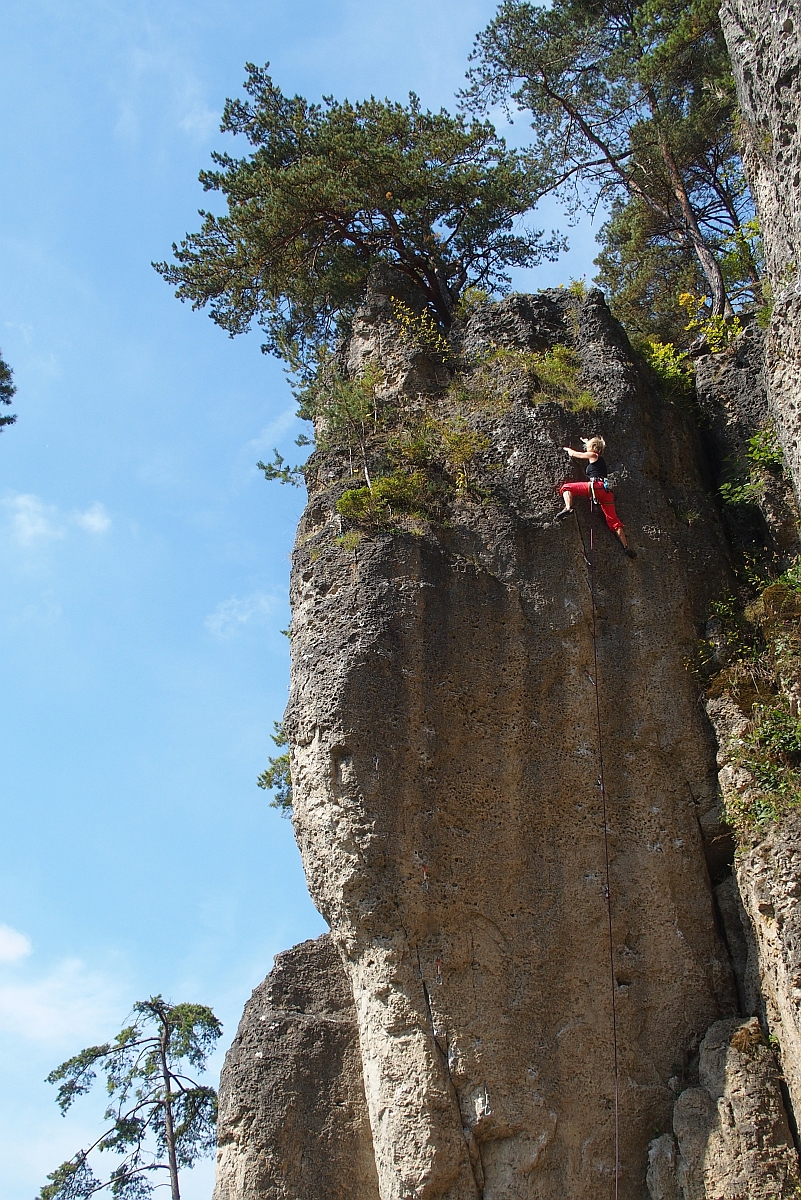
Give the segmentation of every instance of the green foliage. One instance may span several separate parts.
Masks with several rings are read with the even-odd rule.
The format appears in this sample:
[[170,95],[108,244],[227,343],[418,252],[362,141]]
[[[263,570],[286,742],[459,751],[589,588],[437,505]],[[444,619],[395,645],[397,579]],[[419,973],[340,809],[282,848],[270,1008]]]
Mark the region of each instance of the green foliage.
[[398,468],[390,474],[376,479],[371,488],[363,487],[347,490],[337,502],[337,511],[345,519],[374,526],[385,524],[396,514],[401,514],[418,517],[430,516],[430,506],[434,497],[434,489],[425,472],[419,470],[409,471]]
[[347,551],[355,553],[356,549],[363,539],[364,535],[360,530],[355,529],[351,529],[340,535],[335,539],[336,543]]
[[475,311],[490,299],[489,293],[484,289],[473,286],[468,286],[463,289],[454,312],[455,319],[465,320]]
[[747,309],[765,300],[765,263],[764,246],[758,219],[754,216],[733,228],[720,242],[721,265],[729,294],[734,302],[742,302]]
[[471,482],[471,467],[477,456],[489,449],[491,439],[470,427],[462,416],[458,414],[449,421],[439,423],[438,430],[441,440],[443,457],[447,467],[455,477],[457,493],[468,489]]
[[260,461],[257,464],[257,468],[263,471],[265,478],[269,481],[277,481],[283,484],[288,484],[298,487],[304,478],[303,466],[289,466],[281,454],[274,447],[274,458],[270,463],[266,464]]
[[557,345],[543,352],[534,352],[531,356],[531,364],[538,383],[538,393],[534,397],[535,402],[539,399],[553,401],[561,404],[570,412],[590,411],[597,408],[598,404],[590,391],[581,387],[579,381],[580,361],[575,351],[565,345]]
[[719,353],[727,349],[742,333],[742,324],[738,316],[728,318],[720,314],[715,314],[707,297],[695,295],[691,293],[681,293],[678,298],[679,304],[690,318],[685,326],[685,330],[707,343],[712,353]]
[[[336,451],[347,455],[353,475],[355,455],[370,487],[370,457],[381,441],[389,411],[379,400],[378,392],[383,381],[383,373],[376,363],[368,361],[353,379],[343,375],[335,356],[324,347],[318,347],[314,366],[308,365],[303,369],[295,394],[299,404],[298,417],[314,422],[317,447],[322,451]],[[272,463],[257,463],[267,480],[298,486],[305,477],[305,466],[288,466],[279,451],[275,450]],[[311,445],[313,440],[304,434],[295,441],[300,446]]]
[[317,372],[300,395],[299,417],[315,422],[317,448],[323,451],[337,450],[348,454],[352,474],[354,455],[360,459],[361,466],[370,487],[369,452],[384,431],[388,412],[379,400],[378,391],[383,381],[383,372],[377,363],[369,360],[354,378],[347,378],[341,372],[333,355],[324,352],[320,355]]
[[[677,342],[675,322],[666,321],[677,280],[684,278],[686,290],[699,290],[692,280],[701,280],[714,297],[713,315],[729,314],[723,261],[729,253],[725,240],[751,218],[753,210],[734,136],[735,93],[728,54],[718,18],[718,0],[636,0],[625,7],[616,0],[556,0],[545,6],[522,0],[503,0],[493,21],[477,40],[466,103],[476,111],[500,102],[531,113],[534,140],[529,152],[547,187],[561,197],[570,212],[609,205],[612,217],[602,231],[601,282],[611,290],[614,311],[639,335]],[[726,263],[758,286],[758,271],[747,241],[738,245],[738,262]]]
[[758,832],[777,820],[801,803],[801,723],[785,698],[779,698],[772,705],[756,705],[752,727],[732,750],[732,761],[751,775],[755,784],[746,791],[728,794],[725,798],[726,817],[743,837]]
[[770,424],[750,437],[746,454],[747,460],[756,467],[772,469],[783,468],[783,457],[774,425]]
[[633,342],[639,343],[650,338],[680,347],[690,344],[685,329],[686,320],[675,303],[678,293],[703,291],[706,282],[693,249],[672,238],[664,236],[662,220],[643,202],[618,198],[611,204],[609,218],[601,228],[598,238],[601,248],[595,262],[598,269],[596,281],[607,294],[612,312],[623,324]]
[[[12,403],[12,398],[16,392],[16,387],[13,382],[13,375],[11,369],[0,354],[0,405],[8,406]],[[0,433],[3,428],[16,422],[16,415],[0,415]]]
[[456,380],[450,389],[456,401],[462,401],[471,407],[488,407],[504,410],[512,394],[522,388],[531,403],[557,402],[571,412],[589,411],[597,408],[598,404],[590,391],[582,387],[579,380],[581,364],[575,351],[565,345],[557,345],[545,351],[529,351],[494,345],[478,358],[469,374]]
[[284,753],[268,759],[268,768],[260,774],[257,780],[257,787],[274,792],[274,799],[270,802],[272,807],[279,809],[283,817],[291,815],[293,797],[290,758],[287,739],[282,722],[275,721],[274,732],[271,736],[274,743],[279,749],[284,749]]
[[673,343],[663,343],[653,337],[645,341],[641,348],[645,357],[653,371],[658,375],[663,385],[665,393],[669,398],[687,397],[693,386],[693,376],[691,363],[686,352],[677,349]]
[[729,459],[727,466],[727,479],[720,485],[719,493],[724,504],[730,506],[756,504],[764,497],[765,481],[767,473],[781,471],[783,466],[783,459],[774,425],[770,424],[749,439],[744,462]]
[[[133,1005],[131,1020],[111,1042],[86,1048],[51,1072],[46,1081],[59,1085],[56,1101],[64,1115],[77,1098],[90,1092],[100,1069],[104,1074],[109,1103],[103,1118],[108,1126],[92,1145],[79,1151],[50,1174],[38,1200],[84,1200],[105,1188],[121,1200],[142,1200],[154,1191],[153,1174],[167,1172],[173,1200],[179,1200],[179,1169],[191,1167],[201,1157],[215,1153],[217,1102],[215,1089],[199,1084],[186,1074],[187,1065],[201,1072],[223,1029],[209,1007],[195,1004],[170,1004],[159,995]],[[89,1158],[96,1151],[110,1151],[123,1159],[106,1180],[99,1180],[92,1171]]]
[[764,494],[763,486],[760,481],[749,478],[746,482],[727,481],[720,484],[719,493],[723,504],[729,506],[735,506],[751,504],[757,504]]
[[444,363],[450,361],[455,357],[450,343],[440,330],[430,311],[426,309],[417,314],[409,305],[396,297],[392,297],[393,316],[399,328],[401,340]]
[[747,730],[728,747],[733,764],[747,773],[747,784],[725,794],[726,816],[742,841],[760,833],[767,824],[779,820],[801,801],[801,727],[796,700],[786,689],[801,678],[801,560],[797,560],[787,571],[761,588],[758,598],[745,608],[733,598],[712,605],[712,615],[719,625],[714,641],[701,642],[702,681],[710,698],[728,694],[750,720]]
[[422,109],[416,95],[405,105],[373,98],[355,104],[326,97],[320,105],[283,94],[264,69],[248,64],[244,99],[226,101],[221,130],[247,139],[253,149],[244,159],[214,153],[215,169],[200,173],[204,190],[223,194],[229,207],[223,216],[203,211],[201,229],[173,247],[175,262],[156,264],[156,269],[177,288],[176,295],[198,308],[208,305],[212,318],[233,336],[257,321],[266,332],[266,349],[284,358],[326,345],[333,347],[344,332],[362,296],[371,267],[384,262],[402,271],[445,330],[450,325],[455,304],[465,285],[497,291],[508,286],[507,268],[532,265],[559,252],[562,239],[516,228],[519,217],[531,208],[538,194],[535,178],[489,123]]

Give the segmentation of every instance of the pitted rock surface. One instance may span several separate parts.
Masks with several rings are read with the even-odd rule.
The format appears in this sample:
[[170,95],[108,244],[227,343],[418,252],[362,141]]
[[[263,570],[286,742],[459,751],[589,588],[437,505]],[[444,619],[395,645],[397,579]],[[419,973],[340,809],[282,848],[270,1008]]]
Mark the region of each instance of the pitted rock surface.
[[378,1200],[378,1186],[365,1100],[353,999],[339,959],[327,935],[276,956],[274,969],[249,1000],[222,1071],[219,1103],[217,1175],[213,1200]]
[[779,1042],[783,1071],[797,1121],[801,1108],[801,817],[793,816],[772,830],[767,837],[737,860],[737,877],[740,893],[750,926],[753,943],[750,968],[758,977],[762,1013],[769,1029]]
[[[555,521],[555,486],[569,469],[561,446],[598,431],[609,441],[609,463],[620,480],[619,509],[640,558],[630,564],[607,529],[594,525],[600,694],[607,775],[622,1106],[621,1198],[642,1200],[651,1130],[670,1120],[672,1071],[715,1019],[737,1011],[731,969],[716,929],[699,816],[716,805],[714,747],[685,667],[706,602],[728,586],[725,549],[701,475],[696,439],[680,414],[650,392],[598,292],[582,302],[557,291],[524,303],[516,296],[473,316],[484,340],[533,346],[547,317],[581,356],[584,380],[601,402],[597,412],[575,415],[554,404],[515,403],[504,413],[480,417],[492,444],[482,463],[497,500],[454,499],[448,524],[424,532],[368,535],[353,551],[336,543],[335,487],[313,494],[293,562],[292,692],[285,722],[292,746],[295,826],[313,898],[328,921],[353,989],[381,1200],[596,1198],[614,1175],[613,1079],[603,847],[597,778],[590,595],[579,527]],[[369,347],[363,324],[360,354],[390,354],[386,329]],[[693,530],[675,515],[692,507],[705,516]],[[586,505],[577,518],[587,546],[590,535]],[[464,340],[480,336],[468,322]]]
[[674,1137],[663,1135],[650,1144],[647,1182],[651,1200],[787,1200],[796,1196],[801,1185],[796,1154],[783,1103],[780,1077],[771,1051],[766,1044],[757,1018],[738,1018],[714,1023],[700,1044],[698,1086],[686,1089],[677,1099],[673,1115]]
[[799,427],[801,396],[801,136],[801,14],[795,0],[723,0],[719,14],[732,60],[741,115],[740,136],[746,168],[762,230],[773,305],[766,355],[769,400],[795,486],[797,498],[801,493],[801,441]]

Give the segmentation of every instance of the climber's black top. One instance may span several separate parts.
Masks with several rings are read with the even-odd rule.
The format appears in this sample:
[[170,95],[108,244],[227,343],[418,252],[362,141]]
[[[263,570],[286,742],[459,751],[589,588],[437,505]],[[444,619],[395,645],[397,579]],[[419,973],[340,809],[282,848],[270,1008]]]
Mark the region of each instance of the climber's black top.
[[587,462],[586,473],[587,477],[592,480],[601,480],[606,478],[608,474],[608,468],[602,455],[594,462]]

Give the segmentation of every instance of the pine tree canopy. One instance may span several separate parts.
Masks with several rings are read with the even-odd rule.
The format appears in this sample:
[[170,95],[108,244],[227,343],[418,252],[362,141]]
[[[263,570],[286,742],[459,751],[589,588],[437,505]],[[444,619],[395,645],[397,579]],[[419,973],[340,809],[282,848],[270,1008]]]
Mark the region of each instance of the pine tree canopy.
[[392,263],[417,287],[441,326],[448,329],[459,293],[467,284],[498,292],[509,286],[508,268],[532,265],[559,252],[562,239],[519,227],[519,220],[540,195],[535,176],[487,122],[423,110],[413,93],[407,105],[373,98],[356,104],[327,97],[319,104],[285,96],[263,68],[247,65],[246,98],[226,101],[221,130],[246,137],[254,150],[244,158],[213,154],[216,169],[200,173],[204,190],[223,194],[228,210],[221,215],[202,211],[202,228],[173,247],[175,262],[154,264],[167,281],[177,286],[176,296],[198,308],[208,305],[212,318],[233,336],[257,322],[266,331],[266,349],[285,358],[301,349],[332,342],[343,333],[363,293],[370,268],[376,262]]
[[[543,179],[573,210],[612,207],[613,219],[607,230],[605,270],[623,274],[628,288],[637,272],[636,288],[644,297],[659,280],[646,278],[643,260],[660,261],[650,250],[659,247],[671,264],[670,276],[691,275],[711,294],[713,311],[728,315],[732,307],[721,261],[726,243],[754,213],[734,139],[735,98],[731,70],[714,0],[557,0],[548,9],[518,0],[505,0],[492,23],[477,39],[465,104],[475,112],[500,101],[531,113],[534,140],[529,152]],[[755,261],[745,263],[746,282],[759,284]]]

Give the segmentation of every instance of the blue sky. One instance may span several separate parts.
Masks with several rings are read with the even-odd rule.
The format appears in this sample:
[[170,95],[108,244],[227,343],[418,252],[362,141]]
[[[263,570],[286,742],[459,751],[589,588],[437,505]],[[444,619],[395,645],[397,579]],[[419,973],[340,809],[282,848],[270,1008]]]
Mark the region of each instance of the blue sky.
[[[287,699],[288,557],[303,498],[298,491],[267,484],[253,465],[277,446],[290,458],[298,425],[281,367],[260,353],[258,334],[231,341],[206,318],[177,303],[149,265],[196,223],[203,196],[196,175],[224,140],[217,130],[224,98],[239,92],[245,61],[269,62],[281,87],[313,97],[420,94],[424,105],[449,105],[462,80],[473,35],[491,18],[495,5],[481,0],[236,1],[5,0],[0,58],[2,173],[0,180],[0,347],[16,374],[18,424],[0,436],[0,636],[3,767],[0,902],[0,1175],[4,1200],[32,1200],[47,1174],[94,1132],[98,1106],[87,1100],[61,1120],[44,1074],[68,1055],[115,1032],[135,999],[154,993],[211,1004],[225,1023],[227,1046],[247,997],[269,968],[274,953],[325,928],[308,897],[290,825],[269,808],[255,781],[273,748],[268,736]],[[591,273],[592,230],[572,231],[573,251],[557,265],[519,275],[516,286],[534,289]],[[210,1196],[212,1172],[207,1164],[184,1181],[185,1200]]]

